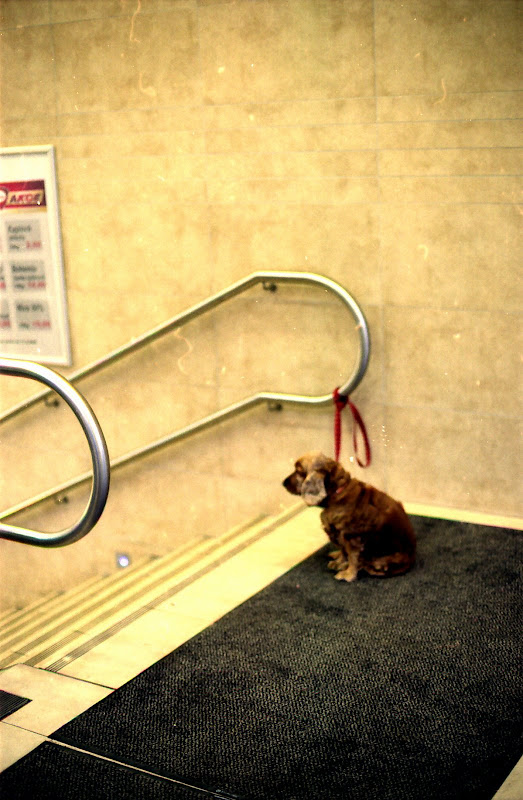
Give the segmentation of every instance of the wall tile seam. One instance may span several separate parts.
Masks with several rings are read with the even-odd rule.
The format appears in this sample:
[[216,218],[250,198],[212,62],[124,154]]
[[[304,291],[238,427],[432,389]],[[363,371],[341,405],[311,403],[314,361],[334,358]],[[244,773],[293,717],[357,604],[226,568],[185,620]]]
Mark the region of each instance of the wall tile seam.
[[[192,103],[188,107],[201,110],[207,121],[214,111],[220,112],[227,109],[254,112],[258,109],[265,109],[273,107],[294,109],[298,105],[311,106],[322,104],[331,107],[341,103],[353,103],[365,102],[373,105],[375,98],[373,94],[366,95],[339,95],[327,98],[307,97],[286,97],[263,100],[244,100],[236,102],[230,101],[219,102],[215,101]],[[360,124],[372,124],[376,122],[373,109],[372,113],[363,114],[361,119],[355,118],[345,120],[320,123],[304,120],[303,123],[283,122],[266,123],[263,127],[294,127],[297,123],[312,126],[321,125],[330,126]],[[166,110],[179,108],[179,103],[165,106],[157,106],[159,110]],[[229,126],[223,128],[219,126],[211,126],[211,122],[207,122],[210,130],[230,130]],[[234,125],[232,129],[251,129],[252,125],[248,124]]]
[[473,151],[484,150],[488,152],[500,150],[523,150],[523,144],[505,145],[494,144],[488,145],[462,145],[457,143],[454,145],[437,145],[421,147],[417,146],[413,147],[401,147],[381,146],[377,148],[380,152],[406,152],[459,151]]
[[[184,177],[182,176],[169,178],[169,186],[179,186],[207,188],[211,186],[261,184],[271,182],[290,185],[299,182],[329,182],[346,180],[363,181],[377,178],[422,180],[427,179],[432,181],[443,180],[466,179],[472,181],[480,181],[484,179],[518,179],[522,177],[522,172],[454,172],[437,173],[428,171],[410,172],[388,172],[380,173],[378,164],[368,166],[362,165],[361,171],[354,170],[332,174],[316,174],[312,172],[289,174],[281,174],[276,171],[271,175],[259,175],[254,172],[250,175],[222,178],[207,175],[205,167],[202,168],[202,174]],[[208,197],[202,200],[186,199],[171,200],[176,204],[198,204],[202,202],[223,204],[232,202]],[[62,163],[69,162],[73,163],[86,160],[84,156],[68,156],[61,155],[58,160]],[[445,202],[465,202],[489,204],[490,200],[468,201],[457,201],[449,200]],[[519,200],[497,201],[509,205],[521,204]],[[129,161],[141,161],[144,156],[129,156]],[[106,159],[113,164],[115,159]],[[145,158],[157,158],[154,156],[145,156]],[[379,202],[395,202],[382,200]],[[101,160],[94,157],[96,161]]]
[[[447,144],[433,144],[422,146],[396,146],[375,144],[376,146],[319,148],[305,147],[286,147],[269,149],[256,147],[246,148],[211,149],[204,141],[204,149],[200,150],[189,149],[180,151],[180,143],[176,144],[171,151],[136,153],[127,152],[116,157],[121,158],[134,158],[155,157],[167,158],[178,156],[198,158],[217,155],[234,156],[281,155],[299,153],[310,153],[314,154],[386,152],[395,153],[453,151],[520,151],[523,145],[519,143],[509,144],[497,143],[468,145],[458,142]],[[77,133],[71,134],[51,133],[45,137],[64,142],[105,142],[120,138],[123,133],[115,131],[110,133]],[[196,128],[146,131],[129,130],[124,132],[129,139],[143,139],[156,137],[175,138],[179,135],[196,134],[203,137],[203,130]],[[64,157],[72,159],[104,158],[110,160],[109,156],[93,155],[69,155]],[[23,118],[10,119],[4,118],[3,122],[23,122]],[[306,126],[295,126],[296,131],[304,131]]]
[[[153,155],[148,157],[160,157],[169,158],[175,156],[192,156],[194,159],[207,157],[212,159],[216,156],[226,158],[276,156],[284,157],[288,155],[320,155],[367,154],[372,154],[378,152],[378,148],[372,147],[370,148],[316,149],[274,150],[253,149],[251,150],[208,150],[197,153],[192,152],[184,153],[174,152],[170,154],[166,154],[162,153],[157,156]],[[87,160],[92,157],[80,156],[66,156],[71,159],[82,158]],[[143,156],[123,156],[120,158],[139,158]]]
[[[359,180],[378,178],[387,179],[391,178],[396,179],[415,179],[446,180],[458,178],[466,178],[472,180],[481,180],[485,178],[503,179],[508,178],[521,178],[523,173],[440,173],[436,174],[427,172],[410,173],[406,172],[390,173],[388,172],[379,174],[377,167],[375,172],[347,172],[342,174],[328,175],[317,175],[308,173],[282,176],[277,174],[265,176],[254,175],[245,177],[217,178],[204,176],[200,177],[173,179],[178,183],[186,183],[202,181],[216,185],[244,184],[256,182],[261,183],[272,181],[291,184],[297,181],[339,181],[348,178],[353,178]],[[520,201],[508,201],[508,204],[516,204]]]
[[[375,107],[376,141],[376,161],[378,201],[376,205],[378,247],[376,256],[378,277],[377,331],[375,336],[371,328],[371,360],[375,349],[378,363],[377,382],[378,407],[381,418],[381,428],[382,434],[387,420],[387,408],[382,400],[388,396],[388,372],[386,364],[385,333],[385,299],[386,295],[385,278],[386,267],[383,242],[383,228],[384,202],[382,178],[382,157],[383,153],[382,136],[383,130],[380,121],[379,71],[378,58],[378,0],[372,0],[372,39],[373,61],[373,82]],[[390,461],[388,452],[385,447],[381,455],[381,463],[382,483],[385,491],[389,485]]]
[[[182,108],[193,110],[200,109],[204,112],[221,111],[225,109],[241,109],[250,110],[302,106],[317,106],[336,107],[340,104],[372,104],[372,113],[366,112],[366,121],[393,123],[398,120],[374,117],[374,101],[378,101],[378,115],[386,113],[379,109],[379,102],[415,101],[426,100],[431,102],[433,107],[441,98],[436,92],[429,92],[418,94],[411,93],[396,95],[370,92],[361,94],[337,94],[325,97],[310,96],[305,94],[298,96],[287,95],[265,99],[217,100],[206,99],[184,100],[160,104],[152,103],[148,106],[117,107],[108,110],[116,114],[125,114],[134,111],[145,111],[149,110],[160,111]],[[492,90],[487,89],[470,92],[463,91],[447,92],[445,103],[453,105],[448,101],[474,97],[486,99],[509,96],[518,96],[523,94],[523,88]],[[460,117],[441,117],[442,108],[438,110],[436,118],[439,121],[473,121],[477,118],[468,116]],[[77,112],[62,112],[62,116],[75,116],[93,112],[81,110]],[[418,117],[414,120],[421,122],[427,121]],[[22,32],[23,28],[15,28],[18,33]],[[275,123],[278,124],[290,125],[293,123]],[[427,107],[425,111],[430,111],[432,107]],[[348,124],[355,120],[347,120]],[[332,124],[343,124],[334,122]]]
[[439,306],[397,303],[391,301],[387,301],[383,303],[384,311],[388,309],[421,311],[424,312],[434,312],[446,314],[454,313],[470,315],[471,313],[478,314],[488,314],[506,317],[506,316],[519,317],[523,315],[523,310],[499,308],[500,309],[486,307],[474,306],[467,307],[463,306],[449,306],[443,305]]
[[[214,144],[206,140],[204,154],[209,155],[282,155],[289,153],[342,153],[347,152],[351,153],[370,152],[376,151],[378,147],[367,142],[361,145],[352,142],[350,147],[341,142],[339,146],[311,146],[305,142],[294,145],[285,143],[279,138],[276,145],[268,146],[265,142],[247,142],[233,145],[223,144]],[[298,126],[294,129],[298,134],[307,133],[307,128]]]
[[[243,125],[225,126],[204,124],[201,132],[247,131],[272,129],[333,128],[369,125],[381,126],[404,125],[468,125],[480,122],[519,122],[523,118],[519,115],[500,117],[446,117],[415,119],[372,119],[366,118],[335,122],[322,122],[280,123],[256,125]],[[208,104],[181,104],[138,106],[126,108],[110,108],[81,110],[77,112],[57,112],[57,118],[69,118],[78,119],[83,116],[92,115],[116,114],[121,115],[137,113],[143,114],[160,112],[185,110],[205,113],[211,109],[219,106]],[[292,100],[271,101],[275,104],[293,106],[297,101],[306,104],[322,101],[303,99],[298,101]],[[2,119],[11,121],[35,118],[34,114],[9,117],[4,114]],[[222,104],[227,107],[251,109],[253,104]],[[359,99],[361,98],[339,98],[340,101]],[[36,118],[45,118],[47,114],[39,113]],[[374,96],[368,96],[360,99],[373,100]],[[192,130],[192,128],[182,128],[176,130]],[[156,127],[151,133],[157,132]]]
[[[354,206],[358,205],[373,206],[419,206],[454,206],[458,207],[467,206],[500,206],[513,207],[517,208],[521,206],[521,202],[517,201],[503,201],[483,200],[479,201],[465,200],[397,200],[383,199],[385,200],[367,201],[354,201],[343,203],[295,203],[307,207],[317,205],[325,206],[330,205],[334,207],[346,205]],[[238,203],[239,206],[244,205],[259,205],[264,203],[260,202],[242,203]],[[213,204],[223,206],[231,204],[223,202]],[[414,176],[423,179],[428,176]],[[290,202],[283,205],[292,205]],[[386,178],[389,176],[380,176]]]
[[[489,116],[457,117],[434,117],[395,119],[356,119],[348,121],[317,123],[306,122],[300,123],[272,124],[254,125],[216,126],[205,128],[210,131],[243,131],[271,129],[283,129],[299,127],[317,128],[342,127],[347,127],[359,125],[374,125],[381,126],[404,125],[443,125],[447,124],[468,125],[478,122],[484,123],[493,122],[520,122],[521,116],[513,116],[493,117]],[[108,109],[106,111],[88,112],[81,113],[115,113]],[[295,101],[284,101],[291,105]],[[314,102],[305,100],[301,102]],[[137,108],[133,110],[145,110]],[[68,115],[62,112],[62,116]],[[204,106],[201,108],[209,108]]]
[[423,119],[415,118],[387,119],[377,119],[376,124],[381,126],[390,125],[417,125],[430,124],[437,125],[457,123],[455,124],[467,124],[497,122],[520,122],[522,118],[520,114],[513,116],[498,116],[494,117],[490,116],[446,117],[423,117]]
[[[208,156],[214,162],[214,156],[235,158],[252,155],[253,157],[277,155],[284,157],[295,154],[318,155],[332,154],[342,156],[347,153],[382,155],[395,152],[401,153],[459,151],[465,153],[469,151],[476,152],[481,149],[488,153],[501,149],[512,150],[523,150],[523,148],[515,147],[512,148],[441,148],[392,150],[388,148],[382,149],[376,148],[361,150],[268,151],[208,153],[139,154],[137,155],[127,154],[117,157],[120,162],[142,161],[146,159],[168,159],[177,157],[198,162],[203,161],[201,174],[169,178],[169,182],[184,183],[195,183],[205,181],[217,183],[237,183],[251,181],[262,181],[275,180],[291,182],[299,179],[320,180],[333,180],[347,177],[366,178],[378,176],[385,178],[428,178],[432,179],[463,178],[478,179],[487,177],[496,178],[520,178],[523,172],[455,172],[435,173],[427,171],[413,172],[387,172],[380,175],[379,168],[380,164],[376,162],[372,171],[362,172],[348,170],[339,174],[317,174],[313,171],[293,174],[283,174],[275,170],[273,175],[260,175],[256,174],[226,178],[221,178],[208,175],[205,160]],[[107,158],[94,154],[90,156],[65,154],[57,152],[59,162],[88,162],[102,164],[107,162],[114,164],[115,158]],[[56,136],[54,146],[59,146]]]
[[[471,125],[477,123],[486,124],[490,123],[521,122],[521,116],[507,116],[503,117],[471,117],[457,118],[453,117],[441,118],[424,117],[423,119],[400,119],[382,120],[358,119],[349,121],[333,122],[299,122],[283,124],[270,124],[222,126],[218,125],[204,129],[208,132],[228,132],[264,130],[273,130],[303,128],[312,129],[321,128],[339,128],[361,126],[397,126],[430,125],[439,126],[452,124],[458,126]],[[103,111],[81,112],[82,113],[115,113],[108,109]],[[72,115],[61,112],[61,116],[70,116]],[[145,110],[136,108],[135,111]]]
[[[523,89],[517,88],[510,88],[506,89],[485,89],[463,90],[455,92],[447,92],[447,98],[454,96],[458,97],[463,96],[493,95],[518,94],[523,92]],[[432,98],[436,96],[435,92],[428,92],[426,93],[416,93],[398,94],[390,93],[377,95],[380,96],[378,97],[392,100],[408,98],[414,98],[414,99],[427,97]]]
[[454,117],[442,117],[415,119],[378,119],[376,124],[383,126],[402,125],[400,124],[411,125],[426,125],[428,124],[441,126],[442,125],[470,125],[479,122],[512,122],[521,120],[521,115],[514,117],[474,117],[468,116],[456,118]]
[[[201,109],[208,111],[226,109],[250,109],[285,106],[306,105],[321,105],[334,106],[339,103],[367,101],[369,103],[376,101],[416,100],[425,99],[435,102],[439,99],[433,91],[422,94],[405,94],[397,95],[381,94],[372,92],[367,94],[341,94],[323,98],[303,96],[299,97],[285,97],[262,100],[216,101],[207,101],[184,103],[173,103],[148,107],[155,110],[164,110],[181,108],[194,109]],[[457,99],[464,97],[483,97],[487,98],[508,95],[518,95],[523,94],[523,89],[487,90],[447,92],[446,100]],[[133,110],[147,110],[141,107],[115,108],[112,113],[127,113]],[[475,121],[475,117],[452,118],[438,118],[443,121]],[[396,120],[382,120],[378,119],[374,118],[363,121],[392,122]],[[80,114],[92,112],[79,111]],[[415,120],[422,122],[426,120]]]
[[[153,135],[160,133],[192,132],[196,131],[200,134],[216,134],[240,132],[263,132],[269,130],[319,130],[361,127],[378,128],[384,128],[394,126],[440,126],[444,125],[469,126],[477,123],[486,124],[490,123],[521,122],[523,118],[519,116],[515,117],[488,117],[431,119],[415,120],[411,119],[393,120],[372,120],[366,119],[336,122],[299,122],[283,124],[260,124],[225,126],[213,125],[205,125],[201,127],[190,126],[173,129],[169,127],[129,131],[138,135]],[[81,119],[82,115],[92,115],[146,113],[159,111],[198,110],[206,106],[180,106],[135,107],[128,109],[95,109],[73,113],[57,111],[56,117],[59,122],[64,118]],[[41,113],[36,115],[32,114],[11,117],[3,115],[4,121],[12,121],[32,119],[44,119],[49,115]],[[86,136],[100,137],[118,135],[119,131],[112,133],[74,134],[59,134],[65,137]]]
[[523,422],[523,416],[516,414],[504,413],[483,408],[477,410],[458,408],[451,406],[423,403],[399,403],[385,400],[377,404],[383,406],[384,410],[392,410],[396,409],[405,410],[438,412],[446,414],[450,413],[465,417],[469,417],[479,419],[498,420],[508,422]]
[[[245,131],[273,129],[285,129],[304,128],[308,129],[327,128],[334,128],[360,126],[373,126],[378,124],[374,118],[364,118],[360,119],[345,120],[330,122],[293,122],[266,124],[248,124],[223,127],[214,125],[206,127],[206,132],[239,131]],[[283,106],[287,104],[291,107],[295,105],[295,101],[282,101],[278,104]],[[239,105],[234,108],[239,108],[252,109],[248,103],[245,106]],[[201,105],[194,108],[208,109],[214,106]],[[307,103],[315,101],[303,100],[300,102]],[[371,101],[373,97],[364,98]]]
[[[502,179],[507,178],[521,178],[523,173],[507,173],[503,172],[493,173],[483,173],[479,172],[473,173],[439,173],[435,174],[430,172],[408,173],[406,172],[390,173],[388,172],[380,176],[385,179],[391,178],[396,179],[439,179],[446,180],[458,178],[466,178],[470,180],[480,180],[486,178],[498,178]],[[518,204],[519,201],[513,201],[507,204]],[[366,177],[364,176],[354,175],[353,177]],[[344,176],[331,176],[334,177],[346,177]]]
[[[322,201],[317,199],[311,202],[280,200],[278,206],[282,207],[303,208],[314,208],[375,207],[398,206],[402,205],[409,206],[420,206],[420,200],[414,200],[403,201],[385,199],[365,200]],[[256,200],[256,199],[236,201],[218,200],[214,199],[209,201],[203,200],[199,201],[181,201],[171,203],[172,208],[181,207],[208,208],[233,208],[237,209],[261,207],[266,208],[270,203],[265,199]],[[448,206],[452,207],[473,206],[495,206],[518,207],[522,205],[520,201],[494,201],[490,200],[478,201],[465,200],[461,201],[453,200],[422,200],[422,206]],[[85,208],[87,204],[83,202],[78,204]]]
[[[288,98],[275,99],[263,101],[258,100],[233,102],[183,102],[145,106],[117,107],[98,110],[81,110],[77,112],[61,112],[59,116],[68,117],[74,117],[89,114],[100,114],[107,113],[123,115],[136,112],[158,112],[183,109],[194,111],[201,111],[206,118],[213,110],[232,109],[243,109],[251,111],[260,108],[277,106],[282,107],[287,106],[291,107],[301,104],[305,105],[320,104],[334,105],[341,102],[364,101],[371,103],[374,99],[374,95],[342,95],[331,98],[319,99],[314,97]],[[355,119],[346,121],[325,123],[316,123],[312,122],[304,123],[313,126],[317,124],[332,125],[371,123],[375,122],[374,114],[372,117],[359,120]],[[292,127],[297,123],[276,123],[265,127]],[[235,127],[250,129],[249,125]]]
[[[63,27],[69,25],[83,24],[96,21],[119,20],[129,22],[136,13],[136,8],[134,7],[125,12],[122,8],[122,12],[118,14],[108,14],[62,20],[53,18],[53,13],[51,8],[49,20],[37,23],[28,23],[19,25],[13,24],[6,27],[0,27],[0,34],[13,31],[18,32],[28,29]],[[182,11],[189,12],[193,11],[195,16],[198,12],[198,8],[191,9],[190,7],[182,6],[177,9],[171,8],[158,8],[152,9],[142,6],[140,9],[140,16],[152,17],[157,16],[165,16],[178,13]]]
[[7,33],[21,33],[26,30],[35,30],[41,28],[50,28],[52,23],[48,21],[38,23],[18,25],[14,24],[6,27],[0,27],[0,37]]
[[[350,179],[354,181],[366,182],[373,181],[378,177],[377,172],[367,173],[352,173],[348,172],[340,175],[319,175],[309,174],[289,176],[271,175],[273,176],[256,176],[224,178],[201,178],[193,180],[203,180],[206,184],[217,187],[222,186],[275,183],[290,186],[298,182],[306,183],[315,182],[315,183],[322,182],[327,183],[344,181]],[[282,204],[282,199],[278,198],[278,205]]]
[[[158,128],[143,130],[125,130],[126,135],[138,137],[173,136],[180,134],[197,134],[203,138],[207,138],[206,134],[245,132],[251,133],[256,132],[264,132],[268,130],[292,130],[300,132],[315,130],[326,130],[336,128],[363,127],[376,127],[380,123],[368,122],[356,122],[348,124],[343,123],[319,125],[297,124],[290,126],[256,126],[241,128],[221,128],[203,129],[198,127],[176,128]],[[58,132],[56,135],[63,139],[98,139],[102,140],[121,137],[122,131],[113,132],[80,132],[71,134]],[[35,119],[31,116],[23,117],[9,117],[3,116],[4,122],[15,122]],[[355,150],[376,149],[372,147],[349,148]],[[229,150],[219,151],[208,150],[205,152],[230,152]],[[478,148],[491,146],[489,145],[481,145]],[[61,115],[57,113],[58,123]],[[95,112],[95,114],[112,112]],[[236,152],[245,152],[241,149]],[[255,152],[260,152],[257,148]]]
[[[385,126],[434,126],[455,123],[462,126],[478,123],[487,126],[491,123],[521,123],[522,117],[506,117],[504,118],[477,118],[465,120],[403,120],[386,122],[365,120],[348,122],[319,124],[301,123],[290,125],[267,125],[224,127],[200,127],[158,128],[143,130],[126,130],[126,134],[140,136],[151,136],[196,133],[203,137],[207,134],[248,133],[263,133],[267,131],[321,131],[362,127],[374,128],[378,131],[385,130]],[[64,114],[58,111],[54,114],[34,114],[10,116],[8,111],[2,114],[0,121],[8,124],[54,118],[57,129],[57,136],[66,139],[85,138],[98,139],[120,136],[122,131],[89,133],[78,133],[68,134],[58,132],[62,117],[71,117],[71,114]],[[457,149],[514,148],[522,145],[490,144],[464,145],[456,144]],[[452,149],[452,145],[432,145],[421,147],[385,147],[384,149],[416,150],[435,149]],[[80,112],[77,114],[94,114],[98,115],[119,113],[115,110],[106,109]],[[152,111],[157,109],[133,108],[129,112]],[[354,148],[355,150],[373,149],[377,148]],[[73,116],[77,120],[82,118]]]

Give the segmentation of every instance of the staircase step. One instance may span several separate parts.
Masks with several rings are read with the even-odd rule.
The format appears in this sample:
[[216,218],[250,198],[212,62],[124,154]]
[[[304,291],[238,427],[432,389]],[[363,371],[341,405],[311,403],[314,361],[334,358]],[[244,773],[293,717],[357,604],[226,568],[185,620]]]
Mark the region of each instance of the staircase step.
[[[0,636],[2,641],[6,641],[10,638],[30,635],[31,629],[42,629],[62,614],[67,612],[67,608],[84,602],[104,586],[108,586],[120,577],[120,573],[114,573],[89,578],[68,590],[61,591],[28,606],[11,615],[10,619],[0,626]],[[138,565],[133,565],[133,569],[137,569]],[[144,559],[145,564],[151,559]]]
[[107,638],[112,632],[120,629],[149,610],[205,572],[227,559],[270,530],[281,521],[296,513],[291,509],[276,517],[261,516],[246,525],[237,526],[220,537],[203,539],[180,548],[162,557],[153,557],[109,576],[91,579],[73,590],[49,598],[45,601],[37,601],[32,606],[11,614],[0,634],[0,669],[19,663],[45,668],[63,658],[74,649],[97,637]]
[[46,596],[38,598],[31,603],[21,607],[14,607],[4,610],[0,615],[0,633],[14,622],[21,620],[26,616],[37,610],[40,606],[44,607],[48,604],[64,593],[62,591],[50,593]]

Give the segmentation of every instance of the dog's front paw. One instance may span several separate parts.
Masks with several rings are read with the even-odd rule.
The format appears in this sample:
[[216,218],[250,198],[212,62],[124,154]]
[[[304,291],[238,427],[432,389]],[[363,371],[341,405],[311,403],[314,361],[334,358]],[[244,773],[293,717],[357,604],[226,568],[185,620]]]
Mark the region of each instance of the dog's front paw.
[[355,580],[357,576],[357,569],[353,568],[346,568],[348,569],[340,570],[335,576],[335,580],[343,580],[347,582],[351,582]]
[[331,559],[328,563],[328,568],[337,571],[344,569],[347,565],[347,562],[341,550],[337,550],[339,551],[334,551],[329,554]]

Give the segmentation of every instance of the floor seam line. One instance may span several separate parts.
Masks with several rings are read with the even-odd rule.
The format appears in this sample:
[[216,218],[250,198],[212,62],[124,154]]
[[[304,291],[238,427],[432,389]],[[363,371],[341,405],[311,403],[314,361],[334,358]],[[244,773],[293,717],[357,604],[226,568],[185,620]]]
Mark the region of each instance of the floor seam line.
[[215,791],[204,788],[173,778],[121,761],[91,751],[68,743],[62,742],[49,736],[41,736],[47,743],[58,746],[122,767],[163,780],[191,789],[208,794],[211,798],[215,795]]

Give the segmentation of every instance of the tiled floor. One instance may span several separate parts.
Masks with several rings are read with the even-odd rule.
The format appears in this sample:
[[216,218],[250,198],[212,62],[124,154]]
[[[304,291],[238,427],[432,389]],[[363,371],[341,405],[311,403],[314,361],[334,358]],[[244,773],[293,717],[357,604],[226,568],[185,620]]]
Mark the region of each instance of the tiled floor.
[[[299,509],[298,513],[287,512],[279,519],[266,521],[244,531],[224,546],[220,558],[198,559],[192,579],[182,572],[183,580],[173,589],[157,596],[163,600],[148,605],[139,616],[99,641],[85,633],[81,642],[92,642],[93,646],[74,658],[61,657],[59,673],[19,663],[0,672],[0,689],[30,698],[31,702],[0,722],[0,770],[4,769],[40,744],[55,730],[100,700],[264,587],[323,545],[325,538],[318,520],[318,509]],[[409,513],[462,519],[479,523],[523,528],[522,520],[488,517],[417,506],[408,506]],[[519,800],[523,795],[523,759],[495,796],[497,800]]]
[[4,769],[43,742],[49,734],[112,692],[111,688],[70,678],[24,665],[20,664],[4,670],[0,676],[1,688],[14,694],[31,698],[31,702],[9,716],[0,723],[0,768]]

